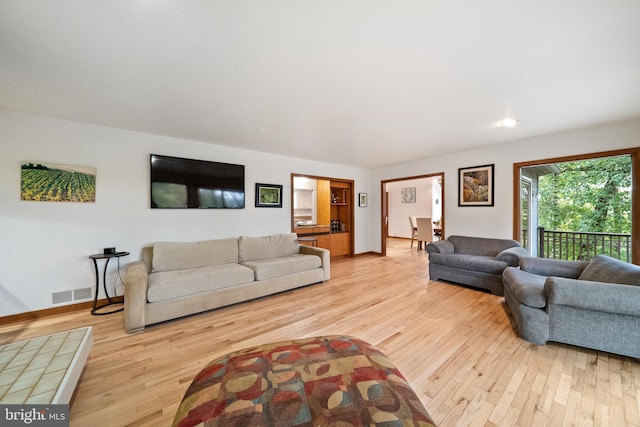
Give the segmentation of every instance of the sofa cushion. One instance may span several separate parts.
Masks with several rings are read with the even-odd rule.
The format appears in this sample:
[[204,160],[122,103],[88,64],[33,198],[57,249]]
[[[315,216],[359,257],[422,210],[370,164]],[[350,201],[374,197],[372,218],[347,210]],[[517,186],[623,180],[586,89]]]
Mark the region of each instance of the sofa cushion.
[[239,255],[239,261],[243,262],[282,257],[290,256],[299,253],[299,244],[297,240],[297,234],[293,233],[287,233],[260,237],[254,237],[240,236],[238,245]]
[[544,287],[547,277],[526,272],[515,267],[511,267],[504,270],[503,275],[503,281],[505,288],[508,288],[511,294],[522,304],[536,308],[544,308],[546,305],[546,297],[544,291]]
[[314,269],[321,267],[321,258],[315,255],[308,255],[297,254],[285,257],[243,262],[242,265],[249,267],[254,271],[256,280],[265,280],[286,275]]
[[519,263],[520,269],[527,272],[544,276],[553,276],[577,279],[589,263],[588,261],[579,261],[555,259],[532,257],[522,257]]
[[193,268],[153,273],[148,276],[147,300],[151,303],[167,300],[234,286],[254,281],[254,273],[251,269],[236,263],[222,265]]
[[226,264],[238,262],[238,240],[234,238],[230,239],[209,240],[197,242],[158,242],[153,245],[152,268],[152,272],[160,272]]
[[460,236],[454,235],[448,237],[448,240],[452,242],[455,247],[455,253],[461,254],[478,255],[495,257],[501,251],[508,248],[521,246],[517,241],[509,239],[483,238],[478,237]]
[[579,280],[584,280],[611,283],[614,283],[640,286],[640,267],[632,264],[628,263],[603,255],[595,255],[579,277]]
[[435,253],[430,254],[429,262],[433,264],[439,264],[461,269],[496,274],[500,275],[508,265],[506,262],[497,260],[493,257],[488,256],[470,255],[449,254]]

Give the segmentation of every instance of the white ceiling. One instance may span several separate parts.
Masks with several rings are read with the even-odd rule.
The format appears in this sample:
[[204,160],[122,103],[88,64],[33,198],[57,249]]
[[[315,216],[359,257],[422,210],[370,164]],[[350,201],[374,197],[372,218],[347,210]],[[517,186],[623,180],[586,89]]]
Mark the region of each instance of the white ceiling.
[[[0,108],[119,128],[364,167],[375,167],[460,151],[563,130],[640,116],[640,0],[405,0],[387,1],[355,0],[0,0]],[[510,114],[521,122],[515,129],[498,128],[494,124]]]

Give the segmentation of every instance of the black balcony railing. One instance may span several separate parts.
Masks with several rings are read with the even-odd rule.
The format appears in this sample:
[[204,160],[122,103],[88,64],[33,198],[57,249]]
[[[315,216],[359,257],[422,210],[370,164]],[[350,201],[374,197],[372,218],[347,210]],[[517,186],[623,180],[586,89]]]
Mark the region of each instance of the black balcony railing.
[[538,257],[569,260],[590,260],[595,254],[603,254],[623,261],[630,262],[631,258],[631,234],[558,231],[546,230],[542,227],[538,227]]

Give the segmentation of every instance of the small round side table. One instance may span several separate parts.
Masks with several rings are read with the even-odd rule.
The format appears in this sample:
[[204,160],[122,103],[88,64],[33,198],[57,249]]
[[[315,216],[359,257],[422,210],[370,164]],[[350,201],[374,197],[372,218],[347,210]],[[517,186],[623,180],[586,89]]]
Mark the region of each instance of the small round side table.
[[[89,258],[93,260],[96,278],[95,294],[94,299],[93,307],[91,311],[91,315],[104,315],[119,312],[124,310],[124,307],[120,307],[119,309],[102,312],[98,312],[100,309],[114,305],[123,303],[122,301],[112,300],[107,290],[106,283],[106,274],[109,261],[113,258],[118,258],[129,255],[129,252],[118,252],[110,254],[98,254],[90,255]],[[106,260],[104,267],[102,276],[103,288],[108,302],[99,306],[98,307],[97,302],[99,290],[99,285],[100,279],[97,260],[104,259]]]

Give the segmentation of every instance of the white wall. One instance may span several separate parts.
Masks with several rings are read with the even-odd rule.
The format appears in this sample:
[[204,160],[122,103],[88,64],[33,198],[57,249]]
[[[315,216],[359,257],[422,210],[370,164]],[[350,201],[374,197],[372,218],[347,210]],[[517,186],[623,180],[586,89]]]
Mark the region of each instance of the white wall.
[[[246,235],[255,236],[290,231],[291,212],[290,173],[300,173],[355,180],[355,193],[364,192],[371,194],[371,171],[363,169],[280,156],[199,142],[134,132],[0,110],[0,294],[0,316],[9,315],[51,307],[51,293],[95,286],[93,266],[88,256],[111,246],[130,252],[130,256],[121,259],[121,267],[140,258],[141,247],[160,240],[190,241]],[[246,208],[241,210],[153,210],[149,208],[149,153],[243,164],[245,168]],[[20,166],[22,161],[32,161],[97,167],[96,203],[29,202],[20,200]],[[283,185],[283,209],[254,208],[255,182]],[[370,251],[371,208],[355,208],[355,253]],[[108,280],[110,290],[115,281],[116,263],[111,261]]]
[[[446,233],[510,238],[512,234],[512,201],[513,163],[525,161],[640,146],[640,118],[619,123],[575,130],[446,156],[437,157],[371,170],[305,160],[168,137],[145,134],[0,110],[0,316],[52,307],[50,297],[52,292],[95,286],[93,268],[88,256],[110,245],[132,253],[122,260],[122,267],[139,258],[142,247],[159,240],[189,241],[243,235],[259,235],[290,231],[290,173],[297,173],[355,180],[354,194],[368,193],[368,207],[355,207],[355,252],[380,251],[381,213],[380,181],[443,172],[445,176],[444,193]],[[150,210],[149,205],[149,153],[243,164],[246,166],[246,208],[242,210]],[[20,201],[20,165],[22,161],[36,161],[97,167],[97,200],[91,204]],[[457,168],[494,163],[495,167],[495,207],[457,207]],[[269,209],[253,207],[255,182],[284,185],[283,209]],[[115,265],[111,265],[108,281],[111,286],[115,279]]]
[[[436,157],[380,168],[373,171],[372,182],[380,188],[379,183],[383,180],[444,172],[444,207],[445,229],[447,235],[457,234],[484,237],[513,238],[513,163],[634,147],[640,146],[640,118],[631,120],[610,124],[567,131],[469,151],[446,156]],[[495,207],[458,207],[457,189],[458,181],[457,176],[458,168],[475,166],[495,163]],[[380,252],[381,234],[380,224],[381,212],[381,195],[379,191],[369,197],[374,227],[371,234],[371,250]]]

